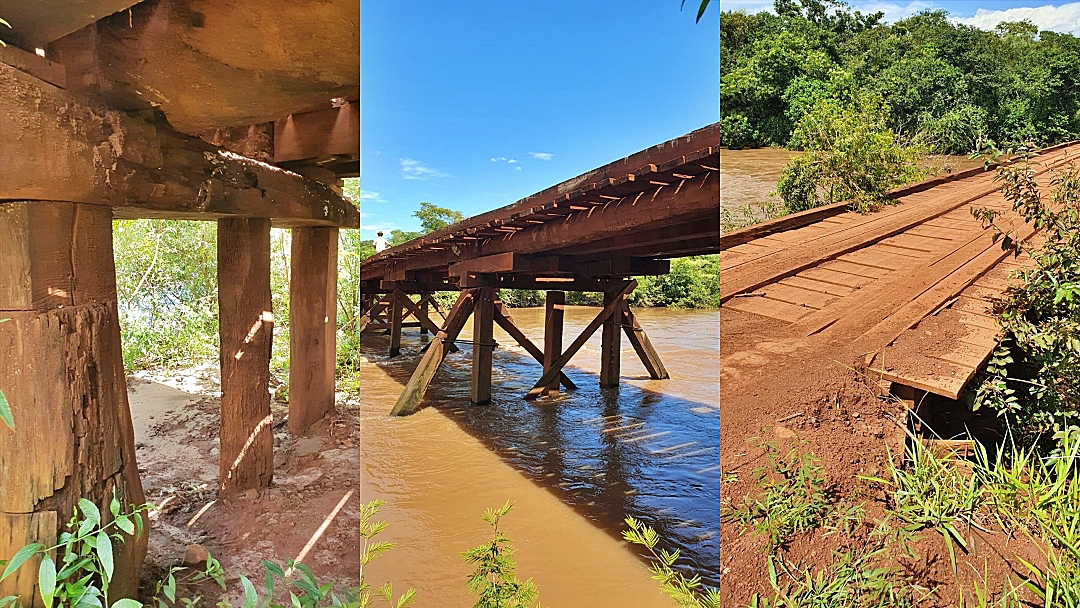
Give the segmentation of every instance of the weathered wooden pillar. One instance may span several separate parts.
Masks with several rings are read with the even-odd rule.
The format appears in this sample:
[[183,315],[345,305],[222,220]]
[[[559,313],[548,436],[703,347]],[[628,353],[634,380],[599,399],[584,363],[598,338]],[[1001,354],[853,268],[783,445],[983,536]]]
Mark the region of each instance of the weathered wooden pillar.
[[[544,346],[544,359],[543,363],[545,373],[549,371],[554,363],[562,353],[562,344],[565,291],[547,291],[546,296]],[[557,376],[548,387],[544,394],[548,396],[558,395],[560,380]]]
[[289,317],[290,343],[289,391],[289,431],[297,435],[305,433],[312,424],[334,410],[336,358],[336,298],[338,229],[334,227],[303,227],[292,229]]
[[403,314],[403,306],[399,300],[400,297],[405,297],[395,292],[391,296],[393,300],[389,310],[390,318],[390,340],[389,357],[393,358],[400,354],[400,349]]
[[270,220],[266,218],[219,219],[217,235],[221,385],[221,405],[219,465],[219,492],[224,493],[253,488],[268,487],[272,479],[273,465],[272,417],[270,412],[269,367],[273,328],[270,285]]
[[[429,301],[431,294],[425,293],[421,295],[420,306],[419,306],[421,314],[424,319],[430,319],[429,310]],[[422,320],[418,318],[418,321],[421,321],[420,332],[421,335],[426,335],[429,333],[427,327],[424,325]]]
[[473,313],[473,339],[472,362],[471,391],[471,402],[478,405],[490,403],[491,393],[492,363],[492,355],[494,348],[493,330],[495,293],[493,288],[481,288],[478,293]]
[[[622,331],[621,314],[611,314],[604,322],[602,328],[602,341],[600,383],[600,387],[613,387],[618,386],[620,377],[621,349],[621,335]],[[604,306],[606,307],[614,302],[625,298],[622,292],[610,291],[604,293]],[[621,310],[622,303],[617,303],[615,310]]]
[[[138,472],[123,364],[112,247],[111,208],[94,205],[38,201],[0,203],[0,321],[0,365],[0,387],[10,403],[15,429],[0,423],[0,558],[8,559],[25,544],[36,542],[54,546],[80,497],[95,503],[107,521],[111,516],[108,506],[114,491],[124,506],[145,502]],[[147,540],[146,533],[114,544],[115,566],[111,598],[135,597]],[[0,596],[19,595],[28,607],[36,600],[37,559],[0,584]]]

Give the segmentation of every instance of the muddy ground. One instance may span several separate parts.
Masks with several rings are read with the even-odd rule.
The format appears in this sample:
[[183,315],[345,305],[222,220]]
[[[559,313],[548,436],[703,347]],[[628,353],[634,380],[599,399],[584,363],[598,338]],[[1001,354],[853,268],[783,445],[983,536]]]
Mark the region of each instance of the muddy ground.
[[[272,399],[274,422],[274,476],[272,488],[218,500],[216,491],[218,470],[219,377],[216,364],[175,371],[137,372],[128,376],[128,389],[137,446],[137,459],[147,500],[161,508],[152,516],[148,552],[144,568],[142,591],[144,601],[153,594],[153,582],[181,563],[189,545],[202,545],[221,563],[232,595],[239,591],[239,575],[261,582],[263,575],[262,559],[282,564],[297,557],[312,543],[302,562],[310,567],[321,581],[336,581],[342,590],[358,585],[359,559],[357,470],[359,466],[359,418],[345,404],[338,405],[338,414],[315,425],[306,438],[290,435],[284,422],[288,404]],[[341,507],[320,536],[315,534],[340,503]],[[213,586],[202,586],[197,593],[217,593]],[[212,604],[217,598],[203,597]]]
[[[886,461],[902,454],[903,428],[898,424],[904,406],[878,396],[874,381],[854,371],[855,354],[846,352],[845,345],[796,340],[786,334],[781,323],[737,311],[721,309],[721,504],[739,504],[745,497],[759,494],[753,470],[766,464],[760,440],[775,441],[783,454],[793,446],[816,455],[826,471],[829,495],[865,505],[866,522],[851,533],[825,535],[821,529],[798,537],[779,551],[790,563],[818,571],[830,565],[835,550],[856,550],[870,546],[869,533],[875,521],[883,518],[886,496],[882,486],[864,481],[862,477],[886,477]],[[975,581],[998,591],[1007,574],[1015,585],[1026,570],[1017,557],[1039,564],[1042,558],[1035,547],[1016,538],[1009,538],[990,522],[984,522],[986,530],[963,528],[969,551],[958,551],[958,574],[954,576],[942,536],[934,530],[921,530],[912,546],[915,556],[896,555],[892,561],[913,581],[927,590],[920,606],[956,606],[962,588],[969,595]],[[767,570],[766,539],[727,518],[721,522],[721,590],[727,606],[746,606],[754,593],[772,596]]]

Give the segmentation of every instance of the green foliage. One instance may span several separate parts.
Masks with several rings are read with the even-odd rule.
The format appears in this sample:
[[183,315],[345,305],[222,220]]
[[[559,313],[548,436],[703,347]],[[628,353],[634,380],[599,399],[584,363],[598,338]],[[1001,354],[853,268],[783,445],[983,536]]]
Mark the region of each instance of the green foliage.
[[756,534],[768,535],[770,549],[786,545],[796,534],[807,532],[823,525],[832,511],[832,506],[828,496],[824,471],[814,454],[801,452],[797,447],[792,447],[786,455],[781,455],[776,443],[766,442],[760,445],[764,449],[768,465],[754,469],[753,474],[761,491],[757,497],[746,496],[742,503],[721,513],[722,517],[744,525],[753,525]]
[[994,232],[1002,247],[1018,256],[1026,253],[1034,267],[1014,272],[1016,282],[1008,291],[999,320],[1006,337],[990,360],[981,383],[971,397],[973,408],[988,406],[1006,417],[1021,443],[1030,443],[1051,433],[1058,440],[1067,429],[1076,426],[1080,403],[1080,333],[1080,235],[1080,174],[1071,163],[1059,169],[1051,169],[1051,192],[1046,196],[1035,181],[1035,165],[1024,161],[999,169],[998,179],[1003,183],[1003,193],[1015,211],[1044,236],[1043,245],[1031,250],[1020,244],[1013,228],[998,226],[999,211],[989,209],[973,209],[972,213]]
[[719,308],[720,303],[719,282],[719,255],[708,255],[672,259],[670,273],[665,275],[638,278],[638,285],[628,298],[630,305],[650,307],[661,306],[675,308]]
[[774,593],[773,597],[753,595],[749,608],[861,608],[871,606],[885,608],[904,608],[916,605],[910,584],[904,581],[899,568],[888,564],[889,553],[886,547],[876,549],[834,553],[833,562],[815,574],[808,568],[799,568],[790,564],[781,556],[768,556],[769,581]]
[[492,540],[461,554],[466,563],[476,567],[467,584],[468,588],[479,596],[474,608],[512,608],[531,607],[538,597],[539,593],[531,578],[523,582],[518,581],[516,575],[516,566],[513,560],[514,550],[511,546],[514,541],[506,537],[499,527],[499,523],[502,517],[509,513],[514,505],[509,500],[499,509],[488,508],[482,517],[484,521],[492,526],[494,533]]
[[380,500],[373,500],[361,506],[359,521],[359,530],[363,544],[360,550],[360,585],[358,589],[358,608],[366,608],[372,605],[373,599],[378,598],[387,604],[395,608],[406,608],[412,605],[415,600],[415,589],[409,589],[394,601],[392,585],[388,582],[376,589],[373,594],[369,583],[364,580],[364,567],[377,557],[393,548],[394,544],[384,541],[372,541],[374,537],[384,531],[387,525],[385,521],[371,521],[378,510],[384,503]]
[[672,599],[675,605],[681,608],[721,608],[719,590],[703,588],[699,576],[695,575],[689,579],[673,569],[679,557],[679,550],[669,551],[662,549],[657,553],[656,547],[660,540],[659,536],[651,526],[646,526],[632,517],[628,517],[624,520],[628,528],[623,533],[623,538],[628,542],[645,547],[649,552],[652,561],[650,568],[653,573],[652,578],[660,583],[662,591]]
[[800,119],[791,137],[792,145],[806,150],[803,155],[794,158],[784,167],[776,192],[784,201],[786,211],[790,213],[842,201],[850,201],[852,208],[860,212],[867,212],[891,201],[886,194],[896,187],[919,179],[925,173],[917,166],[922,148],[916,145],[902,145],[895,133],[887,126],[887,109],[879,98],[864,96],[848,106],[829,98],[816,102]]
[[420,209],[412,214],[416,217],[421,220],[422,231],[425,235],[462,221],[465,218],[461,212],[434,205],[428,202],[420,202]]
[[1080,40],[1073,35],[1039,30],[1029,22],[1004,23],[991,32],[952,21],[944,11],[926,11],[888,25],[881,23],[882,13],[864,15],[842,3],[826,0],[775,0],[772,13],[721,12],[721,143],[728,146],[771,145],[789,146],[796,125],[813,103],[827,97],[846,104],[855,93],[874,94],[887,105],[887,127],[909,139],[919,135],[938,153],[968,153],[983,138],[1009,145],[1031,142],[1042,145],[1076,138],[1080,133]]
[[[15,429],[14,421],[8,400],[2,390],[0,390],[0,420],[11,430]],[[0,318],[0,325],[11,320],[8,318]]]

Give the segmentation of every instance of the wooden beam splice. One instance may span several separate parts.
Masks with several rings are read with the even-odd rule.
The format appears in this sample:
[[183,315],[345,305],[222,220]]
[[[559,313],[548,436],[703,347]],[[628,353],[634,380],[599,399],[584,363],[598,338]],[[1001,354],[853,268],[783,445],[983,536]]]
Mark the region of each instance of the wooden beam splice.
[[440,330],[428,347],[390,413],[395,416],[409,415],[417,409],[429,384],[449,351],[447,347],[456,339],[473,310],[477,290],[470,290],[461,291],[456,303],[449,313],[444,329]]
[[[497,324],[543,366],[544,361],[544,353],[516,326],[505,305],[501,300],[496,299],[494,319]],[[560,372],[560,383],[569,390],[578,388],[570,379]]]
[[623,330],[650,375],[651,379],[668,379],[670,376],[653,346],[647,335],[631,311],[629,304],[623,299]]
[[632,292],[637,285],[637,280],[630,280],[623,286],[598,315],[582,332],[578,337],[556,360],[529,392],[525,399],[535,399],[541,395],[561,370],[592,335],[608,318],[618,310],[621,305],[622,297]]

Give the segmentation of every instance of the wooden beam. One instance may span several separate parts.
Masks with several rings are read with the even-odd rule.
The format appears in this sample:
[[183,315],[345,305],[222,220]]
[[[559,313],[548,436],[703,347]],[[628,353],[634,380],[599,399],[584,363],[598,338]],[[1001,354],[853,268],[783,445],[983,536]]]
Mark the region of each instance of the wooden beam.
[[622,327],[627,337],[652,379],[666,379],[670,377],[659,356],[648,337],[633,314],[629,305],[624,298],[623,305],[623,323]]
[[605,309],[610,306],[615,306],[616,313],[608,315],[603,323],[601,353],[600,386],[604,388],[615,387],[619,385],[620,378],[621,358],[622,311],[626,308],[625,293],[612,291],[604,293],[604,303]]
[[436,334],[434,339],[429,345],[390,413],[396,416],[411,414],[418,408],[431,381],[448,352],[447,346],[455,340],[472,312],[475,302],[476,290],[466,290],[460,293],[457,301],[451,310],[443,329]]
[[295,435],[303,435],[312,424],[334,410],[336,361],[337,259],[338,229],[331,227],[308,227],[293,229],[292,234],[289,310],[290,357],[289,376],[289,431]]
[[[534,399],[540,396],[553,379],[595,332],[608,318],[619,310],[620,302],[616,297],[606,305],[592,322],[587,326],[573,343],[557,358],[529,392],[525,399]],[[624,296],[630,293],[637,285],[636,280],[630,280],[625,283],[622,289],[615,293]]]
[[[562,341],[565,299],[565,292],[561,291],[546,291],[545,312],[544,355],[543,359],[544,371],[550,370],[556,360],[562,352]],[[547,386],[544,395],[549,397],[559,394],[559,383],[557,379]]]
[[[0,387],[10,403],[15,429],[0,424],[0,557],[10,559],[23,545],[36,542],[54,546],[80,498],[87,498],[106,514],[114,489],[122,504],[142,504],[145,499],[138,472],[123,361],[114,272],[111,217],[106,207],[58,202],[0,202],[0,317],[8,321],[0,324]],[[114,582],[109,591],[116,597],[134,597],[147,547],[147,534],[126,537],[115,545]],[[0,596],[21,595],[29,607],[36,593],[37,559],[0,584]]]
[[[496,300],[494,311],[494,321],[505,331],[540,364],[544,365],[545,356],[543,351],[539,348],[517,327],[504,303],[500,300]],[[560,383],[569,390],[578,388],[565,374],[560,373]]]
[[[430,294],[422,294],[421,300],[419,301],[418,306],[420,310],[418,318],[429,321],[430,323],[430,306],[429,302],[430,298]],[[428,327],[421,320],[420,334],[423,336],[429,333]]]
[[390,296],[393,301],[390,307],[390,337],[389,358],[397,357],[400,353],[401,334],[403,318],[403,306],[401,300],[408,297],[399,291],[395,290]]
[[562,275],[590,277],[662,275],[670,273],[670,261],[636,257],[624,257],[600,259],[594,259],[568,255],[539,255],[527,256],[512,252],[507,252],[473,259],[450,265],[448,275],[459,277],[459,284],[463,277],[480,274],[527,274],[535,276],[549,276]]
[[439,326],[435,325],[419,306],[410,299],[407,295],[397,292],[399,296],[398,300],[405,309],[419,321],[415,324],[423,330],[429,330],[434,334],[438,334]]
[[214,219],[229,217],[277,217],[276,226],[319,225],[358,228],[359,210],[327,186],[273,166],[226,152],[199,139],[175,132],[164,119],[151,120],[108,109],[74,95],[0,62],[0,103],[7,111],[0,113],[0,166],[4,167],[5,180],[0,181],[0,200],[34,200],[76,202],[114,207],[115,218]]
[[495,290],[491,288],[481,288],[477,294],[473,317],[472,371],[470,400],[473,404],[482,405],[490,403],[491,395],[492,361],[494,348],[493,327]]
[[285,118],[274,123],[274,164],[292,163],[303,161],[313,161],[338,157],[359,158],[360,146],[360,102],[346,102],[339,107],[301,113],[291,114]]
[[368,325],[383,312],[386,308],[392,304],[393,300],[392,296],[388,294],[377,299],[373,306],[361,316],[357,323],[356,332],[360,333],[364,332]]
[[224,219],[218,221],[218,283],[221,385],[221,410],[219,462],[219,495],[248,489],[269,487],[273,474],[273,452],[272,415],[270,411],[269,370],[273,328],[270,285],[270,220],[264,219]]

